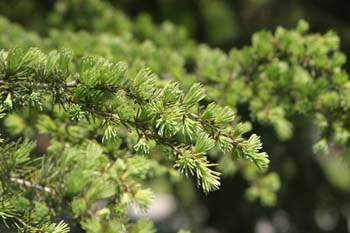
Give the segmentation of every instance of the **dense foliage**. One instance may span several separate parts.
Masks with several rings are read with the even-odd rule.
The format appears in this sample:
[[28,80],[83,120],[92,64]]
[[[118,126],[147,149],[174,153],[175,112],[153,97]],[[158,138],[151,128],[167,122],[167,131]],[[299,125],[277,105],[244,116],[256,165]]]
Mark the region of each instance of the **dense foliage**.
[[4,17],[0,17],[0,81],[1,127],[0,170],[0,216],[8,227],[25,232],[68,232],[69,228],[62,219],[62,215],[75,220],[85,232],[155,232],[152,223],[143,217],[136,222],[130,221],[127,208],[134,202],[144,211],[155,197],[151,187],[152,180],[164,177],[175,185],[183,180],[179,175],[194,177],[197,185],[206,193],[220,189],[220,177],[240,170],[250,185],[244,192],[248,200],[260,199],[262,205],[273,206],[280,183],[277,173],[268,171],[269,159],[258,136],[252,132],[253,125],[272,126],[279,140],[288,140],[293,136],[296,116],[312,122],[313,151],[317,154],[328,154],[330,150],[347,157],[350,144],[350,82],[348,72],[343,68],[347,58],[339,49],[339,37],[333,32],[322,34],[309,33],[308,24],[302,19],[294,29],[278,27],[274,32],[262,31],[253,34],[250,46],[225,52],[191,40],[185,29],[166,22],[158,25],[147,15],[143,14],[132,20],[108,2],[95,0],[83,1],[57,1],[51,12],[42,15],[48,21],[40,27],[40,35],[11,22]]

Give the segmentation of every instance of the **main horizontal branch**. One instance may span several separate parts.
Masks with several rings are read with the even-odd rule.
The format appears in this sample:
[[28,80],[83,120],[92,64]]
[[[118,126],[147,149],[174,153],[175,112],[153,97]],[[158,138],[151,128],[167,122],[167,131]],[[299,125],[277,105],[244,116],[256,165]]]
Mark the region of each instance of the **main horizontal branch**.
[[[174,158],[183,169],[192,168],[196,163],[197,177],[206,193],[218,188],[219,173],[212,171],[209,167],[215,165],[208,162],[205,155],[213,146],[217,145],[225,151],[234,150],[242,157],[251,160],[258,166],[264,168],[268,167],[268,161],[266,153],[260,152],[261,143],[258,137],[253,135],[247,140],[243,138],[242,133],[238,130],[228,128],[233,124],[234,116],[232,111],[227,107],[223,108],[213,103],[204,108],[198,104],[205,96],[203,88],[197,84],[193,85],[187,93],[180,89],[178,83],[170,83],[163,87],[157,87],[156,78],[152,72],[146,68],[140,70],[132,76],[128,73],[126,64],[121,62],[115,63],[102,58],[84,57],[75,64],[75,70],[71,70],[70,64],[73,58],[71,52],[66,50],[52,53],[47,55],[34,48],[27,51],[16,49],[8,51],[1,51],[0,62],[0,88],[3,108],[8,110],[28,106],[42,106],[46,96],[50,95],[55,104],[61,105],[69,114],[72,120],[80,120],[85,117],[94,117],[102,119],[106,127],[103,140],[107,142],[113,142],[118,135],[115,126],[120,125],[136,130],[140,139],[153,140],[158,144],[170,147],[173,152]],[[43,187],[20,180],[13,180],[21,184],[51,192],[52,191]],[[193,164],[188,163],[187,157],[190,156]],[[149,147],[145,143],[142,148]],[[68,77],[73,80],[68,82]]]

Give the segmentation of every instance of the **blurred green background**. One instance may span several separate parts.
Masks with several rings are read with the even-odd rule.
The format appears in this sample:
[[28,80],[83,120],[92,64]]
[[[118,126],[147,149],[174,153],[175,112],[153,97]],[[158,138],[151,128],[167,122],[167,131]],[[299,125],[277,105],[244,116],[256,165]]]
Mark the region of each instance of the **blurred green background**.
[[[350,232],[350,161],[332,155],[317,157],[311,150],[312,139],[309,135],[311,122],[307,122],[303,119],[293,119],[296,124],[293,138],[285,142],[280,142],[271,128],[254,125],[255,132],[261,135],[264,145],[264,150],[270,154],[271,164],[271,171],[275,171],[281,176],[281,187],[276,205],[272,207],[264,207],[260,204],[247,201],[242,190],[249,186],[240,174],[223,179],[221,190],[204,196],[199,190],[194,194],[191,188],[186,188],[186,183],[181,186],[167,188],[165,196],[160,204],[171,209],[170,213],[155,219],[159,232],[172,232],[180,227],[192,228],[193,232],[216,233],[222,232],[291,233],[309,233],[326,232],[343,233]],[[146,13],[156,22],[170,21],[186,29],[190,37],[199,42],[228,51],[231,47],[241,47],[250,43],[252,32],[263,29],[273,29],[280,25],[287,27],[294,26],[301,17],[310,23],[312,32],[336,31],[341,38],[341,49],[348,56],[350,49],[350,0],[196,0],[105,0],[132,19]],[[74,18],[74,13],[59,22],[52,13],[57,7],[58,0],[1,0],[0,5],[0,14],[30,30],[35,31],[42,35],[47,34],[47,25],[70,20],[68,17]],[[89,23],[82,20],[78,29],[90,30]],[[98,20],[98,15],[90,21]],[[349,59],[346,67],[349,71]],[[162,186],[161,182],[154,186]],[[0,232],[6,232],[3,228]]]

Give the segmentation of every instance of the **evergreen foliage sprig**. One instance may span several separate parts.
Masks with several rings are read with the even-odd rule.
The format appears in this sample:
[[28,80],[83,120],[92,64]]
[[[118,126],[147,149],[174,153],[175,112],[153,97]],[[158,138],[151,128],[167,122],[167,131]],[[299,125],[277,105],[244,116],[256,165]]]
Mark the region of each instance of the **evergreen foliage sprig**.
[[[186,151],[191,151],[199,155],[204,154],[216,144],[221,145],[221,148],[238,150],[240,155],[251,159],[263,168],[267,167],[268,161],[265,154],[260,155],[261,144],[258,137],[253,136],[248,140],[244,140],[240,132],[224,128],[234,121],[234,114],[229,107],[222,108],[213,102],[205,107],[197,106],[198,102],[205,97],[205,92],[200,85],[194,84],[185,95],[177,83],[168,83],[164,88],[156,88],[155,83],[156,77],[149,69],[145,68],[140,70],[134,77],[127,73],[126,63],[114,63],[102,58],[84,57],[75,64],[76,72],[70,70],[69,66],[73,57],[70,51],[64,50],[60,52],[53,51],[47,55],[35,48],[26,51],[16,48],[8,51],[0,51],[0,71],[3,77],[1,81],[3,108],[8,109],[30,106],[42,108],[42,101],[46,94],[51,94],[52,104],[58,104],[68,111],[71,119],[76,120],[92,117],[102,117],[105,125],[107,126],[103,140],[109,142],[115,141],[116,133],[112,131],[116,124],[124,125],[128,129],[132,128],[136,129],[140,138],[150,139],[172,148],[176,154],[180,155]],[[192,143],[196,143],[192,149],[188,148]],[[69,83],[66,79],[72,79]],[[196,107],[196,111],[192,111]]]
[[[197,176],[198,185],[207,193],[219,188],[220,173],[210,168],[216,165],[207,160],[206,153],[215,146],[225,151],[235,150],[236,154],[252,161],[261,168],[265,169],[269,162],[266,152],[260,152],[261,146],[259,138],[253,134],[247,141],[242,137],[243,132],[233,126],[234,112],[227,107],[223,108],[213,102],[205,107],[198,103],[206,96],[202,85],[195,84],[186,93],[180,89],[178,83],[170,82],[163,86],[156,86],[156,76],[146,67],[136,72],[128,71],[126,64],[121,62],[115,63],[103,58],[88,56],[77,58],[68,50],[54,51],[46,54],[35,48],[26,50],[16,48],[0,51],[0,73],[1,107],[8,113],[26,108],[42,111],[54,110],[58,107],[68,114],[71,122],[90,121],[98,119],[104,129],[101,143],[113,144],[118,141],[120,126],[129,131],[135,131],[139,140],[134,146],[134,150],[148,155],[153,141],[159,146],[169,148],[168,155],[180,172]],[[103,149],[94,144],[83,142],[82,147],[74,146],[60,151],[61,146],[53,144],[47,155],[32,158],[33,143],[25,141],[14,146],[6,142],[3,146],[2,193],[4,197],[13,198],[19,187],[24,188],[23,199],[27,201],[30,192],[35,192],[43,203],[38,202],[42,207],[32,206],[33,210],[15,209],[24,216],[33,212],[36,219],[25,219],[35,224],[27,225],[24,220],[12,216],[12,223],[18,228],[27,230],[38,228],[36,222],[43,224],[40,229],[44,231],[56,231],[46,229],[44,222],[50,219],[43,214],[51,211],[57,215],[66,197],[72,199],[71,210],[79,218],[84,229],[93,232],[101,232],[102,226],[92,218],[102,214],[119,219],[125,219],[125,212],[122,217],[108,206],[124,198],[130,192],[140,207],[145,208],[152,197],[150,191],[140,189],[140,185],[133,182],[132,173],[140,177],[144,168],[135,171],[136,161],[130,162],[130,172],[122,164],[128,161],[108,159],[103,155]],[[101,199],[108,201],[102,209],[95,209],[96,201]],[[66,228],[59,224],[55,227],[61,232],[65,232]],[[41,122],[41,130],[47,128],[50,124]],[[124,184],[126,177],[130,177],[132,185]],[[119,170],[126,171],[119,177],[115,177]],[[125,190],[115,190],[124,186]],[[89,176],[96,178],[90,181]],[[56,128],[51,123],[50,128]],[[125,207],[130,201],[125,201]],[[80,194],[85,197],[79,199]]]
[[[308,23],[301,20],[295,29],[277,28],[275,32],[263,31],[254,34],[250,45],[239,49],[233,48],[228,53],[193,42],[183,29],[168,22],[157,25],[144,13],[132,21],[106,1],[61,0],[40,24],[43,36],[28,31],[0,16],[0,63],[0,93],[2,133],[0,152],[1,165],[0,202],[0,216],[10,227],[25,232],[67,232],[68,226],[59,220],[62,211],[77,220],[86,232],[155,232],[152,224],[144,218],[131,224],[126,209],[134,201],[144,211],[155,196],[144,182],[149,178],[174,174],[178,172],[196,177],[198,185],[207,193],[219,188],[221,173],[232,173],[234,167],[239,168],[251,185],[245,192],[249,200],[261,199],[264,205],[274,205],[280,184],[277,174],[265,172],[268,162],[267,154],[260,151],[262,146],[259,137],[253,134],[247,139],[242,136],[251,130],[250,122],[240,123],[240,113],[233,110],[238,106],[248,109],[251,122],[272,126],[281,140],[288,140],[293,134],[294,116],[306,118],[315,124],[317,143],[313,146],[316,153],[327,153],[330,145],[348,149],[350,142],[349,126],[350,88],[349,75],[344,68],[346,57],[339,50],[339,37],[333,32],[322,34],[308,33]],[[35,145],[37,132],[49,137]],[[42,149],[39,143],[46,140],[48,144]],[[231,159],[240,159],[237,164]]]

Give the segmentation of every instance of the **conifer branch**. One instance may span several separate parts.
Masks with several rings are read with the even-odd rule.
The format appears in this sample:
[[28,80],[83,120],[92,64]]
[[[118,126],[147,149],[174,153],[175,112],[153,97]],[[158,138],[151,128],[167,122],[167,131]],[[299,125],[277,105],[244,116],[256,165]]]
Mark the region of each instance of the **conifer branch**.
[[57,193],[52,189],[48,187],[42,186],[38,184],[30,182],[30,181],[25,180],[23,179],[10,177],[10,181],[17,184],[22,185],[29,188],[34,188],[47,193],[54,195]]
[[[114,142],[116,135],[114,127],[119,124],[135,129],[147,139],[152,140],[161,145],[169,146],[174,152],[176,159],[181,159],[183,154],[191,151],[199,168],[204,170],[197,170],[197,179],[202,180],[201,185],[205,192],[218,188],[218,173],[211,178],[207,176],[213,172],[208,168],[212,166],[204,157],[208,149],[199,153],[188,149],[195,143],[202,139],[204,144],[213,137],[218,145],[225,150],[236,149],[243,158],[248,158],[263,168],[267,167],[268,161],[266,156],[261,157],[257,149],[250,153],[244,147],[254,147],[261,141],[245,141],[239,134],[234,137],[230,135],[234,133],[225,129],[234,119],[234,113],[228,108],[223,108],[213,103],[196,113],[191,112],[190,108],[204,97],[201,86],[194,85],[185,96],[177,83],[171,83],[163,88],[154,87],[155,77],[149,69],[142,69],[133,77],[128,77],[126,64],[120,63],[114,63],[102,58],[83,57],[78,64],[78,72],[70,71],[68,67],[73,55],[69,51],[55,52],[46,55],[37,49],[30,49],[26,51],[17,48],[9,51],[1,51],[0,62],[1,84],[7,88],[2,88],[3,106],[9,110],[20,107],[34,105],[40,105],[46,95],[51,95],[55,102],[68,111],[72,120],[81,120],[85,115],[100,118],[108,125],[104,137],[105,141]],[[188,142],[180,140],[179,135],[184,122],[190,121],[194,124],[200,124],[190,126],[193,130],[185,130],[184,134],[189,134],[192,139]],[[68,77],[76,79],[70,82],[66,81]],[[201,138],[195,135],[208,135]],[[22,100],[28,98],[29,104]]]
[[[205,193],[219,189],[221,173],[215,170],[217,164],[211,162],[208,155],[217,154],[218,149],[225,153],[224,158],[242,158],[255,164],[257,168],[252,176],[252,167],[243,160],[241,169],[252,186],[247,191],[250,200],[260,198],[263,204],[272,205],[275,201],[275,193],[279,188],[279,177],[273,173],[261,175],[269,165],[268,155],[262,151],[260,137],[254,134],[246,139],[243,135],[251,130],[250,124],[238,123],[232,108],[209,102],[213,100],[225,106],[245,105],[250,120],[256,123],[272,125],[281,141],[290,138],[293,133],[292,117],[301,116],[312,120],[317,126],[319,141],[313,146],[316,153],[329,153],[328,145],[348,147],[350,143],[350,114],[350,84],[348,72],[342,68],[346,58],[339,50],[339,39],[333,31],[322,35],[308,33],[308,24],[301,20],[296,28],[290,30],[280,27],[274,32],[263,31],[254,34],[250,45],[240,49],[233,49],[228,53],[193,43],[179,28],[171,24],[155,25],[149,20],[145,21],[148,29],[144,32],[134,22],[105,2],[92,0],[84,3],[95,13],[106,17],[98,24],[88,23],[84,26],[80,22],[91,22],[91,14],[87,15],[71,1],[61,1],[53,15],[68,23],[70,28],[87,30],[92,33],[58,30],[47,30],[45,38],[23,29],[0,16],[1,48],[7,48],[0,51],[0,118],[9,113],[3,121],[6,140],[0,139],[0,216],[5,222],[14,223],[12,227],[21,231],[60,233],[68,233],[68,226],[62,222],[58,224],[49,223],[54,217],[67,212],[78,221],[83,229],[92,232],[154,232],[151,222],[141,220],[136,223],[129,223],[126,208],[133,201],[142,209],[146,209],[155,196],[139,182],[156,173],[172,172],[173,168],[186,176],[194,176]],[[12,142],[17,135],[29,137],[35,131],[50,135],[50,145],[45,156],[34,152],[35,144],[29,140]],[[173,162],[173,167],[165,169],[162,165],[164,157]],[[159,80],[149,68],[140,68],[140,64],[151,67],[164,80]],[[69,50],[52,50],[70,47],[76,55]],[[37,47],[29,49],[13,48],[14,44],[24,48]],[[39,111],[29,111],[34,117],[28,116],[26,109]],[[173,77],[177,82],[164,82]],[[128,60],[128,65],[122,62],[111,61]],[[193,80],[199,81],[203,84],[193,84]],[[188,70],[187,61],[192,63]]]

